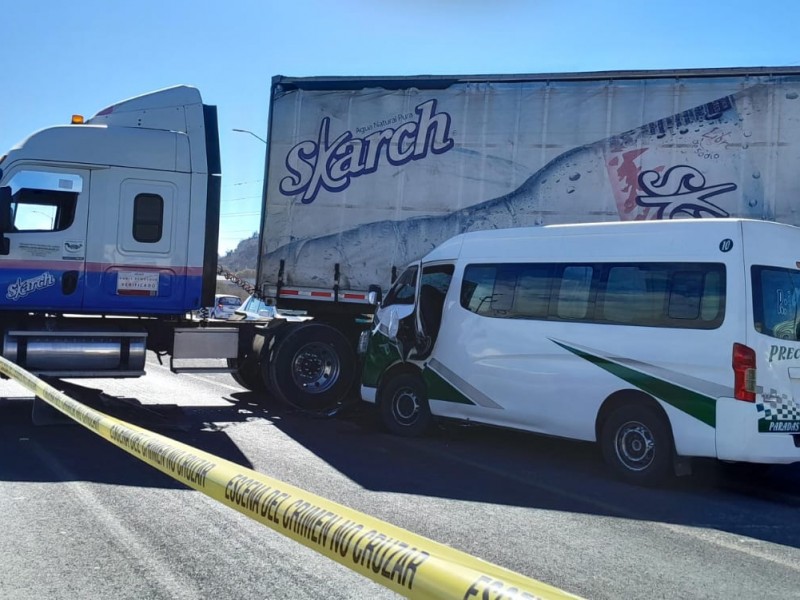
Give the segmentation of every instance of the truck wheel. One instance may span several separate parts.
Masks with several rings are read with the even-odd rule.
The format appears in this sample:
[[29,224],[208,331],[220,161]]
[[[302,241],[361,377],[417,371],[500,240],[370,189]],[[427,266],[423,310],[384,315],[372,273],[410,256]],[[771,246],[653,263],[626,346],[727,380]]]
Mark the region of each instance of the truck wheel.
[[261,393],[265,391],[266,387],[257,368],[248,368],[247,364],[241,366],[238,359],[227,359],[227,364],[229,368],[235,368],[236,370],[230,374],[236,383],[250,391]]
[[422,435],[430,428],[433,419],[429,406],[425,384],[417,375],[405,373],[393,378],[381,388],[378,398],[378,405],[382,421],[387,429],[395,434],[407,437],[418,437]]
[[628,404],[617,408],[606,420],[602,427],[600,442],[604,459],[614,472],[625,481],[641,485],[655,485],[664,479],[670,471],[674,450],[674,445],[671,432],[663,417],[650,407]]
[[329,412],[341,406],[350,391],[355,375],[356,360],[354,349],[342,333],[329,325],[311,322],[290,328],[275,344],[269,363],[270,386],[281,400],[287,404],[305,411],[317,413]]

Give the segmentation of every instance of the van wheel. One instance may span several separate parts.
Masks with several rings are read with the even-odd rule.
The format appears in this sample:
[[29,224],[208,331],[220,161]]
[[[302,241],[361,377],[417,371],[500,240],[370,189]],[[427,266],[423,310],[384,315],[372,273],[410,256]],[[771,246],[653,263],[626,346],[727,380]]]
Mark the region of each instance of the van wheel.
[[607,418],[602,427],[600,440],[603,457],[612,470],[625,481],[641,485],[654,485],[663,480],[670,471],[674,450],[674,445],[670,429],[661,416],[652,407],[629,404],[619,407]]
[[379,409],[383,423],[388,430],[395,434],[407,437],[417,437],[423,435],[430,427],[432,420],[425,385],[419,376],[411,374],[402,374],[393,378],[381,388],[378,399]]
[[310,322],[288,329],[274,347],[269,364],[269,386],[284,403],[302,410],[315,413],[327,413],[341,407],[350,391],[356,372],[356,358],[353,348],[342,333],[329,325]]

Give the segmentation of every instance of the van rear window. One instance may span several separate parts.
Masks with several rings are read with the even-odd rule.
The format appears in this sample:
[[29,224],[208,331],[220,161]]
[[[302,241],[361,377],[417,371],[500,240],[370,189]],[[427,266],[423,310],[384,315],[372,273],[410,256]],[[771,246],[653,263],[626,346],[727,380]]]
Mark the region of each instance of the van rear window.
[[753,303],[755,328],[759,332],[772,337],[789,340],[798,340],[798,326],[800,298],[800,271],[793,269],[785,269],[763,266],[752,266],[751,271],[753,286]]

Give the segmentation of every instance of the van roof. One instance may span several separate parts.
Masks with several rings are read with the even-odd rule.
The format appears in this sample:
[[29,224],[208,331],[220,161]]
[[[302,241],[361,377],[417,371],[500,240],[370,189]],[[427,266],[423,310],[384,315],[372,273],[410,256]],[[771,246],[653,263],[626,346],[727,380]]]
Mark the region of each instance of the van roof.
[[[792,229],[800,233],[800,228],[780,223],[738,218],[713,218],[692,219],[632,221],[550,225],[542,226],[473,231],[458,235],[440,245],[426,256],[426,261],[455,259],[469,248],[469,254],[487,252],[493,256],[511,247],[498,242],[517,240],[534,242],[549,239],[553,240],[576,236],[645,236],[648,241],[662,240],[657,244],[648,246],[645,252],[654,251],[658,253],[680,253],[680,248],[676,248],[675,238],[686,236],[699,244],[692,243],[684,250],[696,253],[701,250],[699,242],[715,239],[714,248],[719,244],[718,236],[737,238],[745,225],[748,231],[761,230],[764,236],[777,229]],[[612,244],[598,240],[599,246],[589,243],[587,238],[587,245],[606,248]]]

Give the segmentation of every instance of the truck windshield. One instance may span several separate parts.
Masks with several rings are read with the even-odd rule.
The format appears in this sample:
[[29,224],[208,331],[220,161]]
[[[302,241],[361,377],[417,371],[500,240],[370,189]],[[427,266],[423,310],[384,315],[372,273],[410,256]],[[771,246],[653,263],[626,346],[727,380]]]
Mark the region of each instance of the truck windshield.
[[800,270],[758,266],[752,266],[754,320],[756,330],[772,337],[789,340],[798,340],[798,313],[800,297]]

